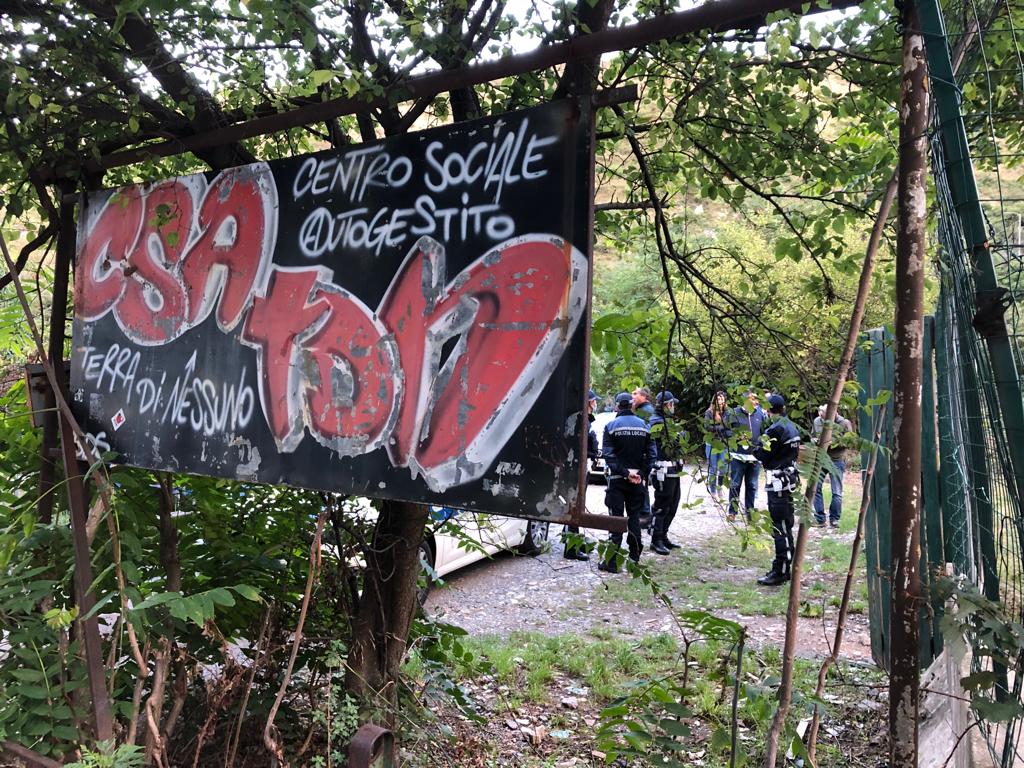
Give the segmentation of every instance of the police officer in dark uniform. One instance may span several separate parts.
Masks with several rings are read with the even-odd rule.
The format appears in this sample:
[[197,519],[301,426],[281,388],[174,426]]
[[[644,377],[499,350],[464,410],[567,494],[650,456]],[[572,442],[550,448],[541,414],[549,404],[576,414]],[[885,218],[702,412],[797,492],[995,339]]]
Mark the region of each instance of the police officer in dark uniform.
[[[598,395],[591,389],[588,393],[588,417],[587,460],[594,460],[600,457],[600,446],[593,425],[595,418],[594,413],[598,400]],[[588,560],[589,556],[585,548],[581,549],[578,544],[571,541],[566,534],[579,534],[579,526],[563,526],[562,540],[563,544],[563,558],[574,560]]]
[[[605,501],[611,515],[620,517],[625,513],[627,517],[627,540],[630,559],[639,563],[642,548],[640,518],[644,509],[644,497],[647,493],[646,481],[656,458],[656,451],[647,423],[632,412],[633,403],[631,393],[623,392],[616,396],[617,415],[605,427],[602,444],[602,455],[607,464],[608,482]],[[617,574],[619,563],[618,558],[622,537],[621,533],[611,533],[608,538],[612,545],[604,561],[599,564],[599,570]]]
[[657,449],[657,458],[652,475],[652,482],[654,489],[654,500],[652,506],[654,521],[651,544],[651,550],[660,555],[668,555],[670,550],[680,546],[668,540],[668,531],[677,511],[681,497],[680,481],[679,477],[681,466],[680,458],[681,452],[678,435],[673,433],[666,421],[666,415],[671,416],[678,401],[671,391],[664,391],[657,394],[655,414],[650,421],[652,436]]
[[781,395],[772,394],[768,397],[770,422],[763,435],[761,445],[755,450],[755,455],[765,468],[768,509],[773,526],[775,557],[770,571],[757,581],[760,585],[776,586],[789,582],[791,575],[790,571],[794,550],[793,528],[794,524],[794,509],[793,492],[799,487],[799,477],[796,465],[801,440],[798,430],[786,415],[785,400]]

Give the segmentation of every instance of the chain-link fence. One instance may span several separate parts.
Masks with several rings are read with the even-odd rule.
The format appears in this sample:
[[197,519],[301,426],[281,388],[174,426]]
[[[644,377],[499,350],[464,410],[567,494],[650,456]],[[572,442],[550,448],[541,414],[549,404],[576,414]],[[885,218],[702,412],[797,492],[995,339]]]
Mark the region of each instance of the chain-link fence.
[[[925,588],[947,568],[973,582],[1013,620],[1024,621],[1024,409],[1020,380],[1024,358],[1024,151],[1024,31],[1024,8],[999,0],[925,0],[919,6],[926,45],[932,94],[931,161],[936,219],[935,240],[940,296],[933,319],[926,323],[924,392],[922,570]],[[872,602],[872,638],[876,661],[888,663],[886,595],[891,591],[886,495],[878,488],[868,520],[867,542]],[[883,387],[891,361],[884,332],[869,333],[869,351],[861,357],[859,370],[866,403]],[[1015,720],[1004,727],[984,727],[992,755],[1003,767],[1016,764],[1021,723]],[[927,665],[942,649],[938,620],[944,606],[933,596],[922,610],[922,664]],[[995,696],[1022,699],[1024,678],[996,667]],[[976,668],[989,662],[977,655]],[[875,484],[889,482],[884,474]]]

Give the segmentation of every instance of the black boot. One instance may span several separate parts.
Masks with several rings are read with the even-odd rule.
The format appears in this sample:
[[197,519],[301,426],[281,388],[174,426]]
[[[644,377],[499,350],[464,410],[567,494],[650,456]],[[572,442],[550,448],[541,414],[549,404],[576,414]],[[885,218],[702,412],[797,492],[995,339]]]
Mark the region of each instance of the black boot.
[[669,540],[667,536],[663,536],[661,540],[661,544],[665,547],[670,550],[681,548],[681,546]]
[[666,539],[663,537],[653,539],[651,546],[652,551],[660,555],[666,555],[670,554],[670,550],[666,545]]
[[615,574],[619,572],[618,566],[613,562],[605,561],[601,561],[597,566],[599,571]]
[[766,586],[779,586],[788,582],[790,578],[788,574],[777,570],[773,569],[766,574],[757,581],[758,584]]
[[584,551],[578,548],[566,547],[563,552],[563,559],[585,561],[589,559],[589,555]]

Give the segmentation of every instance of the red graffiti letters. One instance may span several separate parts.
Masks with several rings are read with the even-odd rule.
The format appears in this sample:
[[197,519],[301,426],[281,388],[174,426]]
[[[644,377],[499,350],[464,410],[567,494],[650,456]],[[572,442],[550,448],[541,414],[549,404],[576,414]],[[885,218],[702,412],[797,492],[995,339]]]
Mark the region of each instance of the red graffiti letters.
[[361,301],[329,283],[330,272],[321,269],[295,270],[274,269],[265,297],[257,298],[243,330],[242,340],[260,350],[260,390],[265,413],[280,451],[293,451],[302,439],[305,426],[322,443],[342,455],[358,455],[377,448],[388,435],[400,390],[394,342]]
[[220,295],[216,321],[224,331],[231,330],[243,316],[266,261],[252,258],[253,253],[268,253],[266,246],[273,244],[272,225],[276,222],[275,199],[266,195],[267,184],[273,190],[273,180],[256,176],[241,180],[234,174],[222,173],[208,189],[198,216],[199,236],[182,267],[182,276],[186,285],[198,289],[190,294],[188,322],[191,327],[206,318]]
[[230,330],[240,320],[273,250],[276,220],[276,189],[268,168],[263,163],[222,172],[207,189],[202,176],[162,182],[147,190],[133,186],[111,196],[84,234],[76,272],[76,312],[82,320],[95,320],[112,310],[119,325],[127,337],[141,346],[168,343],[206,318],[219,297],[217,320],[223,330]]
[[[334,273],[322,266],[286,268],[271,266],[277,221],[275,185],[266,166],[258,165],[223,172],[207,185],[202,176],[166,181],[147,188],[133,187],[112,195],[85,228],[76,273],[76,308],[79,319],[91,322],[111,312],[126,337],[139,346],[155,346],[173,341],[214,314],[217,325],[257,351],[260,402],[279,452],[294,452],[306,433],[340,456],[357,456],[385,446],[393,465],[408,468],[437,492],[481,477],[536,401],[561,358],[586,308],[587,261],[572,245],[553,235],[530,235],[509,240],[476,259],[457,275],[449,276],[443,246],[424,236],[409,251],[376,312],[334,282]],[[189,391],[217,392],[215,382],[204,379],[200,390],[182,388],[176,401],[182,412],[192,408]],[[155,401],[156,385],[137,394]]]
[[[447,284],[443,248],[427,238],[421,240],[397,275],[380,309],[385,324],[394,330],[410,390],[400,406],[397,429],[389,449],[394,464],[418,467],[431,482],[445,486],[465,482],[463,476],[493,456],[498,434],[509,435],[529,410],[561,355],[578,313],[570,310],[574,264],[572,247],[552,238],[536,237],[512,240],[478,260]],[[459,339],[447,361],[440,361],[443,345],[455,336]]]
[[560,359],[585,306],[586,262],[578,251],[552,235],[513,239],[483,256],[449,282],[442,246],[429,238],[419,240],[396,275],[376,315],[351,294],[331,284],[331,273],[321,268],[290,270],[274,268],[264,294],[256,298],[242,334],[243,341],[258,350],[262,404],[280,451],[294,451],[307,428],[316,439],[342,455],[359,455],[386,443],[393,465],[409,467],[437,491],[480,477],[534,403]]

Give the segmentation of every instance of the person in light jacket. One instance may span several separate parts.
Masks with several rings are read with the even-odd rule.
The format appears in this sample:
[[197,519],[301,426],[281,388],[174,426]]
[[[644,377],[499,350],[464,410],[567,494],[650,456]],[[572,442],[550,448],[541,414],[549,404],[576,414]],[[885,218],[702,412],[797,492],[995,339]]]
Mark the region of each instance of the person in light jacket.
[[[846,464],[847,450],[842,444],[843,435],[853,431],[853,424],[837,412],[835,418],[830,446],[827,452],[832,465],[831,469],[823,468],[817,483],[813,506],[815,522],[820,526],[826,523],[823,492],[824,474],[828,474],[831,490],[831,497],[828,513],[828,524],[833,528],[837,528],[841,517],[843,498],[843,483]],[[820,405],[812,427],[812,437],[817,439],[823,430],[827,406]]]

